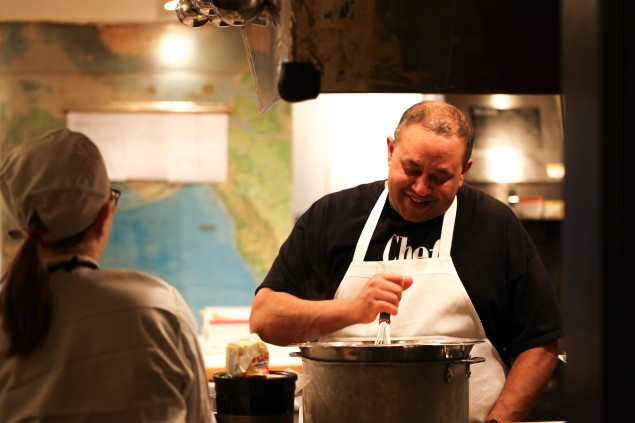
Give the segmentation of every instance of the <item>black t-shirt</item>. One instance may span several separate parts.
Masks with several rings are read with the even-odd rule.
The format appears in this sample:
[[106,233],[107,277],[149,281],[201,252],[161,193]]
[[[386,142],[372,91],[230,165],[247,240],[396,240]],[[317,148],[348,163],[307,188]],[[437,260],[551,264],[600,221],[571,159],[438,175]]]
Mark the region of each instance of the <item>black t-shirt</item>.
[[[534,244],[513,211],[502,202],[465,183],[457,193],[457,212],[451,250],[451,256],[458,274],[482,322],[488,337],[508,364],[510,356],[562,336],[561,317],[553,288]],[[304,299],[317,300],[332,299],[351,261],[358,239],[372,209],[384,188],[384,181],[378,181],[328,195],[317,201],[299,218],[290,235],[283,245],[268,274],[258,289],[265,287],[289,293]],[[440,237],[443,216],[421,223],[407,222],[386,202],[379,221],[371,239],[365,260],[378,260],[429,256]]]

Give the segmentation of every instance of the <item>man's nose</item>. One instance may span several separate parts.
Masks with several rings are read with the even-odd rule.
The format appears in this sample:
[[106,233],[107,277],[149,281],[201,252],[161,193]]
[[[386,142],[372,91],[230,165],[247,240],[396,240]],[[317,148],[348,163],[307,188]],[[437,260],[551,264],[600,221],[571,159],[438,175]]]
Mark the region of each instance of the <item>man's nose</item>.
[[431,190],[430,189],[429,179],[426,175],[422,175],[417,177],[414,182],[412,187],[415,193],[419,196],[425,196],[429,194]]

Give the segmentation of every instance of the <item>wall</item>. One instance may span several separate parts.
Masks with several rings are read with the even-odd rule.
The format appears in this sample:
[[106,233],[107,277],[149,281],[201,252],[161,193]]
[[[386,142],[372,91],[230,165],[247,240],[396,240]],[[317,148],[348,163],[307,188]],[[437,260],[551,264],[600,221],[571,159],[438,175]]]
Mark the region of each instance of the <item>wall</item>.
[[[187,187],[157,181],[120,183],[123,194],[115,226],[125,227],[113,235],[102,264],[117,267],[140,266],[140,270],[163,277],[180,288],[195,313],[205,305],[250,305],[254,289],[268,269],[292,224],[291,201],[291,173],[290,106],[279,101],[260,116],[240,32],[237,28],[218,28],[211,25],[193,29],[176,22],[163,24],[90,25],[15,23],[0,24],[0,155],[29,139],[65,125],[65,110],[71,105],[127,104],[131,102],[183,101],[228,105],[230,109],[228,183]],[[167,35],[181,37],[185,47],[193,47],[193,55],[181,61],[160,59],[155,53]],[[8,263],[18,243],[5,235],[14,225],[2,212],[2,268]],[[224,271],[222,264],[230,254],[240,270],[239,275]],[[193,201],[199,205],[201,222],[189,222]],[[183,265],[192,254],[197,256],[196,271]],[[135,249],[119,250],[112,246],[129,247]]]
[[360,93],[356,94],[320,94],[318,98],[292,104],[293,146],[293,215],[298,216],[308,209],[312,203],[328,193],[385,178],[388,172],[387,161],[387,136],[392,135],[402,113],[410,106],[424,99],[433,100],[443,100],[443,96],[415,94],[385,94]]

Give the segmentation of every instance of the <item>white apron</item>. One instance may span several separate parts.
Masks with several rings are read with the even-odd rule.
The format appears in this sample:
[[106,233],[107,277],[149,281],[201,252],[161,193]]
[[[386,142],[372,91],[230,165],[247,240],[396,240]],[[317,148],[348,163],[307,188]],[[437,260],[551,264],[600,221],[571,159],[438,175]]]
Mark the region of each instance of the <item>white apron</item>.
[[[380,196],[367,221],[358,241],[353,259],[335,294],[335,298],[352,298],[357,296],[365,284],[378,272],[393,272],[414,278],[412,286],[402,294],[398,315],[391,317],[390,334],[393,339],[402,339],[419,336],[444,336],[485,340],[474,346],[471,356],[486,358],[485,362],[472,365],[469,386],[469,408],[470,422],[483,422],[501,393],[508,370],[495,349],[486,337],[484,329],[473,305],[456,271],[450,256],[450,252],[457,206],[457,197],[444,215],[440,243],[434,246],[432,257],[420,259],[404,259],[373,262],[365,262],[364,257],[388,195],[387,187]],[[379,325],[377,319],[374,323],[353,325],[324,337],[320,341],[348,339],[375,339]]]

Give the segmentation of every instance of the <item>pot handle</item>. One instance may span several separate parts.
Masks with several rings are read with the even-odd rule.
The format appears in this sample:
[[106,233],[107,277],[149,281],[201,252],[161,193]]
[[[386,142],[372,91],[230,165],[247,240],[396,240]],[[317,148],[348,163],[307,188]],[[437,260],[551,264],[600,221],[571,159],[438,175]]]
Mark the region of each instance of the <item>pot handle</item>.
[[483,357],[467,357],[469,358],[453,360],[453,364],[460,364],[464,363],[469,364],[473,364],[480,363],[485,361],[487,360]]
[[481,363],[487,360],[483,357],[467,357],[469,358],[454,360],[450,363],[446,369],[445,380],[449,383],[453,381],[454,375],[453,370],[452,372],[452,367],[458,364],[468,364],[465,368],[465,376],[468,380],[471,374],[470,365],[471,364]]

